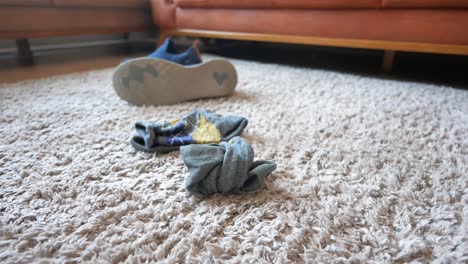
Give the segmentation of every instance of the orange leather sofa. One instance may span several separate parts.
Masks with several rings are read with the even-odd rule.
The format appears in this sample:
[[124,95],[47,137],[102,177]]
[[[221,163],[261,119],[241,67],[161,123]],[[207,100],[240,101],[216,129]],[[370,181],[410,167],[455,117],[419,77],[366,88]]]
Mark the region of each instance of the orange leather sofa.
[[144,0],[0,0],[0,39],[44,37],[66,35],[123,32],[146,30],[152,26],[149,0]]
[[148,31],[154,27],[151,18],[150,4],[148,0],[0,0],[0,39],[16,39],[20,61],[24,61],[25,64],[32,62],[32,56],[27,38],[71,35],[95,34],[112,33],[124,33],[138,31]]
[[390,68],[396,51],[406,51],[468,55],[468,0],[255,0],[151,0],[154,23],[161,28],[161,39],[171,35],[183,35],[232,39],[322,45],[344,47],[378,49],[386,50],[383,67]]

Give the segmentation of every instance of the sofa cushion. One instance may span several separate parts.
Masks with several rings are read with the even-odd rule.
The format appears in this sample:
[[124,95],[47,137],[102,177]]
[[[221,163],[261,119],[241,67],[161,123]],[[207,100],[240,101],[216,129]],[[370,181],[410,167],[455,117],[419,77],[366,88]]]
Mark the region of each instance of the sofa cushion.
[[177,8],[176,13],[176,28],[185,29],[210,30],[228,32],[256,33],[320,37],[331,38],[375,40],[446,44],[468,45],[468,36],[465,32],[468,27],[468,10],[444,10],[398,9],[389,11],[379,10],[280,10],[265,9],[259,10],[225,9]]
[[0,0],[0,6],[46,6],[51,5],[52,0],[20,0],[22,1],[16,0]]
[[76,6],[107,7],[125,7],[138,8],[149,7],[148,1],[144,0],[53,0],[55,6],[61,7],[72,6]]
[[256,8],[269,9],[281,8],[290,9],[311,9],[356,8],[377,8],[381,6],[381,0],[254,0],[256,1],[248,0],[174,0],[177,6],[181,7],[200,8],[220,8],[235,9],[239,8],[248,9]]
[[383,0],[383,7],[390,8],[468,8],[468,0]]

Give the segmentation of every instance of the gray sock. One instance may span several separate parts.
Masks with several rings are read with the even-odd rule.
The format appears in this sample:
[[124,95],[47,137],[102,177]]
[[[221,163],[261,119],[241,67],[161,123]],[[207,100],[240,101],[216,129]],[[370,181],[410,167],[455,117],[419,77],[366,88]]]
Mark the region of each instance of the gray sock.
[[181,147],[181,152],[185,165],[189,168],[190,174],[186,181],[185,186],[188,191],[192,193],[201,193],[205,195],[215,193],[235,193],[241,191],[252,191],[264,186],[264,181],[269,174],[277,168],[275,162],[260,160],[253,162],[254,153],[252,148],[246,140],[240,137],[235,137],[228,142],[221,142],[220,144],[192,145]]
[[196,110],[181,118],[170,121],[152,123],[140,121],[135,124],[137,135],[132,138],[131,143],[136,150],[143,151],[163,153],[178,150],[180,146],[192,144],[203,144],[218,143],[222,141],[227,141],[236,136],[239,136],[247,125],[247,119],[239,116],[224,116],[205,110]]

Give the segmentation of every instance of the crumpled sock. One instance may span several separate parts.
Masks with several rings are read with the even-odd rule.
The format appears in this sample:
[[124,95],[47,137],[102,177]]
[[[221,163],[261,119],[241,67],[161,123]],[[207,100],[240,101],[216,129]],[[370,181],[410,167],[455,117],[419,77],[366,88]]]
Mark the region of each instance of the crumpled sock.
[[222,141],[227,141],[236,136],[240,135],[247,125],[248,122],[246,118],[238,116],[224,116],[205,110],[197,110],[179,119],[167,122],[151,123],[143,121],[136,122],[135,127],[137,135],[132,138],[130,142],[133,147],[138,151],[142,151],[162,153],[178,150],[180,146],[192,144],[201,144],[218,143]]
[[195,145],[190,145],[181,147],[181,152],[184,163],[188,167],[190,174],[186,181],[185,186],[188,191],[192,193],[199,193],[207,195],[214,193],[236,193],[242,191],[252,191],[263,187],[265,180],[271,172],[277,168],[275,162],[260,160],[253,162],[254,152],[249,143],[244,139],[240,137],[235,137],[228,142],[222,142],[219,144]]

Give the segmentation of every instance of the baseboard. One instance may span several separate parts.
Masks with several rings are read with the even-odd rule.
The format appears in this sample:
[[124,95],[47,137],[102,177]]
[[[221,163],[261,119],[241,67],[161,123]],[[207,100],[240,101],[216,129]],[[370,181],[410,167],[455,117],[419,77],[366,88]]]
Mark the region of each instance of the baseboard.
[[[144,38],[146,39],[127,40],[123,39],[107,40],[94,41],[74,43],[47,44],[35,46],[32,46],[31,49],[32,52],[45,51],[67,49],[85,48],[94,47],[105,46],[122,45],[139,44],[144,43],[153,44],[155,43],[154,39],[150,38]],[[0,50],[0,54],[16,54],[18,48],[5,48]]]

